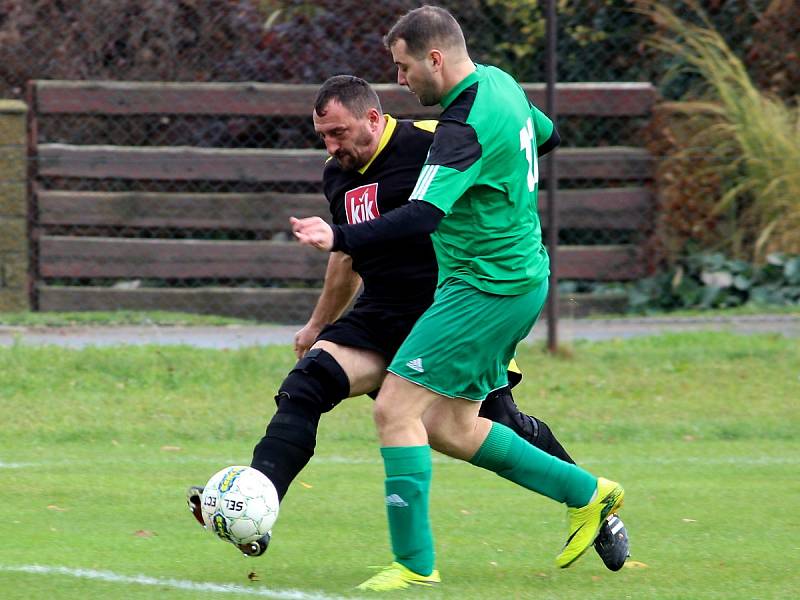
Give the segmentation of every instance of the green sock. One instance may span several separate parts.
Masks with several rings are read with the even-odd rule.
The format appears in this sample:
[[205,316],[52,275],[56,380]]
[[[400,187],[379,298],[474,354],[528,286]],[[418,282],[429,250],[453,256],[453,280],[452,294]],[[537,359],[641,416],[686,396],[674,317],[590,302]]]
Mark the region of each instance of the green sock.
[[495,422],[480,448],[470,460],[472,464],[494,472],[500,476],[529,489],[572,507],[581,507],[587,504],[596,490],[597,480],[594,476],[577,466],[560,460],[531,445],[506,426]]
[[429,496],[432,471],[430,446],[382,447],[381,452],[384,462],[386,476],[385,487],[387,511],[392,548],[396,561],[418,574],[425,576],[432,574],[434,566],[433,538],[429,518]]

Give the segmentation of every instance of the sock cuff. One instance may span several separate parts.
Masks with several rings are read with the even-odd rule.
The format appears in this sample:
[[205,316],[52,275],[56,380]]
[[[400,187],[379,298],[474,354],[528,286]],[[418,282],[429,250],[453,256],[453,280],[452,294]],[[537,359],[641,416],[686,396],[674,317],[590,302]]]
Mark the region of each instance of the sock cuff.
[[431,449],[429,445],[422,446],[413,446],[381,447],[380,451],[383,458],[386,477],[391,477],[432,471]]
[[494,421],[489,433],[481,446],[469,462],[480,467],[495,471],[504,465],[509,453],[514,438],[517,434],[508,427]]

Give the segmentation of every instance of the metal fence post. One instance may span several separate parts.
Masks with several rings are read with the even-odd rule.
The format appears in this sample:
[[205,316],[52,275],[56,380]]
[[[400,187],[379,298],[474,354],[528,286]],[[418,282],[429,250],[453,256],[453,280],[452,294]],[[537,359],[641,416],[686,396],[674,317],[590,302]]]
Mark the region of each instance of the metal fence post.
[[[547,246],[550,257],[549,298],[547,309],[547,328],[548,350],[555,353],[558,348],[558,330],[559,308],[558,279],[556,272],[557,264],[558,236],[558,214],[556,202],[557,176],[556,169],[555,150],[548,155],[546,165],[547,197],[548,212],[547,217]],[[557,110],[555,89],[557,78],[557,29],[556,0],[547,0],[546,27],[546,111],[553,123],[557,123]]]
[[14,100],[0,100],[0,311],[19,311],[28,309],[27,271],[28,267],[28,241],[26,228],[27,218],[25,181],[26,177],[26,103]]

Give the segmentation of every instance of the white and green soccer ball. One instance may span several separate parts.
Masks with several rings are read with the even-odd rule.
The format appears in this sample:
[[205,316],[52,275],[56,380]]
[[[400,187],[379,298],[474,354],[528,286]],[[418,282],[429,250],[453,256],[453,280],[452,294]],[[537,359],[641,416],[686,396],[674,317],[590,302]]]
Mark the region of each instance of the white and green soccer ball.
[[217,472],[210,478],[203,491],[201,502],[201,508],[203,519],[208,529],[224,540],[237,545],[248,544],[257,540],[269,533],[278,516],[279,502],[275,487],[267,477],[256,469],[246,466],[229,466]]

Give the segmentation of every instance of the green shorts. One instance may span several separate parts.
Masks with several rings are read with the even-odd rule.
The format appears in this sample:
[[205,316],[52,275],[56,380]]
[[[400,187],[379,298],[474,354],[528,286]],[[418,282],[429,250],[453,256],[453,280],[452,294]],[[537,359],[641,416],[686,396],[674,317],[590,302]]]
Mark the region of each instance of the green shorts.
[[527,336],[539,316],[547,296],[548,284],[546,279],[531,291],[520,295],[506,296],[486,293],[459,279],[448,279],[438,288],[432,305],[419,319],[389,365],[388,371],[446,397],[457,397],[481,402],[490,392],[508,384],[507,368],[514,355],[517,344]]

